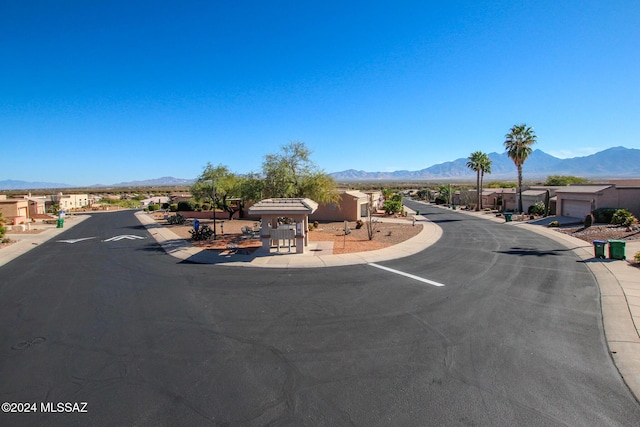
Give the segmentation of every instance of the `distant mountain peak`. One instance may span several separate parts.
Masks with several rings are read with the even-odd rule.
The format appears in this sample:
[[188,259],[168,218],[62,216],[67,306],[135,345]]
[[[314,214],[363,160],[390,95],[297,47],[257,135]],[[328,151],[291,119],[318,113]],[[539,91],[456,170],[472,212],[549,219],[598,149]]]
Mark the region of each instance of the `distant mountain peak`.
[[[588,156],[565,159],[559,159],[539,149],[534,149],[523,165],[524,174],[529,178],[545,178],[550,175],[571,175],[589,178],[621,178],[640,177],[640,150],[621,147],[613,147]],[[475,178],[475,173],[466,166],[468,158],[460,158],[455,160],[434,165],[417,171],[369,172],[351,170],[331,174],[337,181],[362,180],[418,180],[441,179],[471,179]],[[492,162],[492,174],[485,175],[485,179],[506,179],[515,180],[517,172],[512,161],[505,152],[499,153],[493,152],[488,155]]]

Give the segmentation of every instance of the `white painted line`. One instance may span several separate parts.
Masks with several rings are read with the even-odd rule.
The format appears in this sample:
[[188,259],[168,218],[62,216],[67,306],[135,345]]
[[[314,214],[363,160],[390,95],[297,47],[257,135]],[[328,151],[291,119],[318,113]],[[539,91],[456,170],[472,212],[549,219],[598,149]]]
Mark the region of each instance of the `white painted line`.
[[103,241],[103,242],[107,242],[118,241],[125,239],[129,240],[144,239],[146,238],[144,237],[133,235],[119,235],[121,236],[117,236],[104,240]]
[[369,263],[368,265],[387,271],[404,276],[409,278],[429,284],[434,286],[441,287],[445,286],[444,284],[426,279],[424,278],[407,273],[397,270],[393,269],[374,263]]
[[94,237],[90,237],[86,238],[72,239],[62,240],[58,240],[57,242],[73,244],[78,242],[88,240],[96,238]]

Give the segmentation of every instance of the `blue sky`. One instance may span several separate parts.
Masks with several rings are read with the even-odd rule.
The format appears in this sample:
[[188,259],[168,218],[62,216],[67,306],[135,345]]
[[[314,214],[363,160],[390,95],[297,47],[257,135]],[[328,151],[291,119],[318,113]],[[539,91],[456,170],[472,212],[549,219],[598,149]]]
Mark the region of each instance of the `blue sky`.
[[48,181],[79,185],[106,184],[165,176],[195,179],[206,163],[223,164],[238,173],[260,170],[263,156],[292,141],[304,141],[313,152],[312,159],[328,173],[354,168],[368,171],[415,170],[469,155],[472,151],[502,152],[504,136],[512,125],[524,122],[534,127],[538,136],[537,148],[559,157],[583,156],[614,146],[640,148],[640,10],[638,1],[381,1],[239,1],[1,0],[0,7],[0,141],[2,145],[0,180]]

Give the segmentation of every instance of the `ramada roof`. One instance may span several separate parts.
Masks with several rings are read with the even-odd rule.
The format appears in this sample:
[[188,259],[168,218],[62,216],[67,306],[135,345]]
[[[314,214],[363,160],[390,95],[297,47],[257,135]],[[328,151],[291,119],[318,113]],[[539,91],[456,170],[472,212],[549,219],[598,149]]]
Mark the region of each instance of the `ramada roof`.
[[249,208],[248,213],[251,215],[269,214],[276,215],[299,214],[301,215],[312,214],[318,207],[318,203],[308,198],[276,198],[272,199],[265,199],[255,204]]

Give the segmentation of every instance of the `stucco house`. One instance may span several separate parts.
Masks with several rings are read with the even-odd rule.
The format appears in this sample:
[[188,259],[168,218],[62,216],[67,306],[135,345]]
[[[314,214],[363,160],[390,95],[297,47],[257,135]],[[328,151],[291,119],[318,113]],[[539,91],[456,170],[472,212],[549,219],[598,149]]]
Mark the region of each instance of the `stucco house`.
[[27,222],[30,217],[29,214],[29,203],[27,199],[7,198],[3,194],[0,197],[0,212],[5,219],[9,221],[10,225],[17,225],[23,222]]
[[88,194],[69,194],[57,193],[59,194],[49,196],[52,204],[57,204],[60,209],[64,210],[79,209],[90,205],[90,200]]
[[161,205],[164,203],[170,203],[170,198],[167,196],[154,196],[156,197],[151,197],[140,201],[142,207],[146,207],[150,205],[151,204],[157,204]]
[[369,200],[369,195],[359,191],[348,190],[341,192],[339,201],[337,203],[325,204],[319,203],[317,210],[308,218],[313,221],[354,221],[367,216]]
[[588,214],[594,210],[600,208],[622,208],[627,209],[633,213],[636,217],[640,217],[640,186],[624,186],[618,187],[614,184],[596,184],[592,185],[572,185],[561,188],[556,191],[557,199],[557,214],[559,215],[582,219]]

